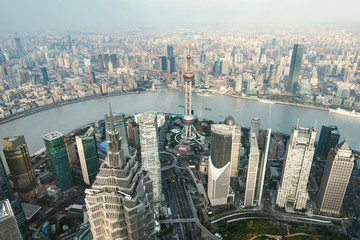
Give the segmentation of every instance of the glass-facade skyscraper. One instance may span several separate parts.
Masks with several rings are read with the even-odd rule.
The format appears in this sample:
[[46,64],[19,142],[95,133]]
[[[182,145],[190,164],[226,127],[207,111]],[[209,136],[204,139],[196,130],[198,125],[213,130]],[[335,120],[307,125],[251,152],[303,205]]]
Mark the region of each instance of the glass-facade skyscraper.
[[31,239],[31,236],[27,226],[26,221],[25,215],[21,205],[20,200],[15,197],[11,187],[5,170],[2,161],[0,157],[0,201],[3,200],[8,199],[11,205],[13,213],[14,213],[17,223],[23,238],[25,240]]
[[320,136],[317,147],[317,154],[321,155],[322,156],[327,157],[328,153],[330,152],[331,148],[335,147],[338,143],[340,136],[340,134],[336,125],[332,125],[326,126],[323,125],[321,131]]
[[46,148],[48,155],[52,172],[54,176],[56,185],[63,191],[70,189],[73,185],[73,180],[69,162],[65,143],[64,138],[62,133],[58,132],[54,132],[47,134],[43,137]]
[[16,192],[23,193],[28,192],[33,190],[35,186],[35,178],[31,163],[29,154],[25,139],[23,135],[16,135],[14,136],[10,136],[3,139],[4,148],[3,150],[8,166],[10,170],[10,177],[14,184]]
[[304,49],[304,45],[300,44],[295,44],[293,50],[290,68],[289,76],[287,84],[286,89],[288,92],[293,92],[296,88],[298,83],[299,77],[302,61]]
[[46,67],[42,67],[41,69],[43,77],[43,83],[44,85],[48,85],[48,79],[49,81]]
[[97,148],[95,139],[93,135],[94,131],[94,127],[90,127],[89,129],[84,135],[80,136],[76,136],[76,142],[79,156],[80,160],[81,169],[82,169],[83,180],[86,184],[90,185],[92,181],[93,180],[94,180],[99,171],[100,164],[99,159],[97,152]]

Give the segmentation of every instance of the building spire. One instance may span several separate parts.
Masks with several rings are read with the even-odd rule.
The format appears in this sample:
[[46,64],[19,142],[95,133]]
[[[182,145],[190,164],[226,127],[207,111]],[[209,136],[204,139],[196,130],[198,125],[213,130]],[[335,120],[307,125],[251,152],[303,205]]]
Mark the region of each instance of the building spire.
[[190,61],[191,57],[190,52],[190,27],[188,27],[188,48],[187,63],[187,71],[190,71]]
[[109,103],[109,110],[110,120],[111,126],[111,130],[114,134],[115,130],[113,120],[112,111],[111,107],[111,103]]

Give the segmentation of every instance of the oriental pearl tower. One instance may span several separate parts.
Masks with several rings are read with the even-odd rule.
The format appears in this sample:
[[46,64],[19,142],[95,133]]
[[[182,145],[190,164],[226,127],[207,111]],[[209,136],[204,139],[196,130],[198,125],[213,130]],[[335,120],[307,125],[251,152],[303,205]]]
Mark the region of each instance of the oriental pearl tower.
[[190,143],[192,138],[196,137],[196,130],[193,125],[194,121],[195,123],[195,118],[192,114],[191,107],[191,89],[192,81],[194,78],[194,74],[190,69],[190,61],[191,57],[190,52],[190,43],[188,46],[187,64],[187,68],[183,75],[185,82],[185,114],[183,118],[183,122],[184,126],[182,134],[182,142],[185,143]]

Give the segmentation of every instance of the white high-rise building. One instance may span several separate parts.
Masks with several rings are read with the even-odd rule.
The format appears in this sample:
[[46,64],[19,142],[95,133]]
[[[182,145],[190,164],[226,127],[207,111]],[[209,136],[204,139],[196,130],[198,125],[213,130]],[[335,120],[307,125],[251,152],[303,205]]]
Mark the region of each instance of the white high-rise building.
[[17,224],[16,219],[9,201],[10,200],[7,199],[0,201],[0,239],[4,239],[21,240],[23,239]]
[[269,147],[271,133],[271,129],[267,129],[264,133],[264,140],[263,149],[260,149],[255,133],[250,133],[250,146],[249,161],[248,165],[246,185],[244,203],[246,207],[258,206],[261,204],[264,181]]
[[241,144],[241,130],[239,126],[236,126],[235,121],[230,115],[225,121],[225,124],[211,124],[211,141],[209,162],[208,185],[208,197],[212,206],[222,205],[226,204],[231,191],[230,186],[230,177],[232,172],[237,175]]
[[240,74],[236,77],[235,84],[235,92],[241,92],[242,90],[242,75]]
[[161,192],[162,187],[161,182],[161,165],[159,156],[158,145],[159,140],[158,139],[157,120],[157,116],[156,112],[146,112],[135,115],[139,125],[140,145],[141,149],[141,153],[142,165],[145,170],[149,172],[149,177],[153,180],[154,186],[154,202],[157,203],[161,201]]
[[[112,119],[111,122],[111,129],[108,133],[109,137],[107,141],[108,146],[107,159],[100,167],[100,171],[91,189],[85,189],[86,196],[85,201],[94,240],[121,239],[126,239],[130,240],[141,239],[156,239],[153,206],[153,185],[148,173],[140,168],[139,161],[136,161],[136,151],[132,151],[131,156],[125,156],[121,144],[119,132],[116,131]],[[110,108],[110,120],[112,114]]]
[[250,135],[251,133],[255,133],[257,139],[259,138],[260,126],[260,119],[256,117],[254,117],[251,121],[250,131]]
[[296,126],[293,126],[290,138],[288,142],[286,152],[282,175],[277,194],[276,204],[281,207],[286,207],[294,209],[305,209],[308,197],[307,185],[315,149],[314,142],[315,144],[316,131],[313,127],[307,128],[300,128]]

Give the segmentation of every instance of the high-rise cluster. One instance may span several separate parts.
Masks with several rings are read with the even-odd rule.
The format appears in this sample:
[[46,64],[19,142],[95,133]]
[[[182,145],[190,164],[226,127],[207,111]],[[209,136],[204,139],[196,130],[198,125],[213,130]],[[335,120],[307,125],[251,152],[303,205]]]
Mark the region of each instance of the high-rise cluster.
[[91,188],[86,190],[86,195],[85,200],[92,232],[94,239],[98,240],[117,239],[155,239],[155,229],[153,207],[153,188],[152,181],[149,177],[148,173],[141,169],[139,162],[136,159],[136,151],[131,154],[126,156],[121,146],[121,139],[120,134],[116,130],[113,123],[111,109],[110,110],[110,121],[111,127],[108,133],[109,138],[107,139],[108,148],[106,161],[101,165],[99,174],[97,175],[94,183]]

